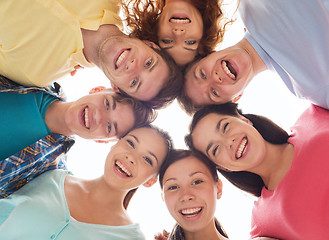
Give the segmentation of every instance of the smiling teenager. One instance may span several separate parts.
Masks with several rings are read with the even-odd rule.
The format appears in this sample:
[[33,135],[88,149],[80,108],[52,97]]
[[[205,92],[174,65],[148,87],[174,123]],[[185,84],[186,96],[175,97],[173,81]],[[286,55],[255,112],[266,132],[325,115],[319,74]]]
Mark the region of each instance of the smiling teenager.
[[[143,125],[152,122],[156,116],[153,110],[146,107],[140,102],[131,98],[124,97],[116,93],[111,89],[106,89],[100,92],[91,94],[83,97],[73,102],[65,102],[61,95],[60,85],[55,84],[56,88],[39,88],[33,87],[27,88],[14,83],[5,78],[0,77],[0,105],[2,112],[0,119],[2,127],[0,145],[1,182],[7,185],[15,185],[20,178],[22,172],[18,173],[21,165],[23,170],[32,174],[28,176],[30,180],[33,175],[33,166],[30,170],[22,163],[36,164],[38,161],[44,167],[42,162],[48,162],[57,165],[59,160],[56,158],[67,151],[65,147],[57,153],[55,159],[51,160],[50,156],[46,157],[48,147],[50,152],[54,152],[54,148],[63,143],[57,143],[56,139],[64,137],[64,143],[68,137],[72,135],[76,135],[88,139],[114,139],[122,136],[134,127]],[[6,187],[2,183],[1,190],[1,195]],[[35,153],[34,158],[28,153]],[[17,171],[14,175],[12,171]],[[13,184],[10,180],[14,180]]]
[[[91,67],[96,65],[104,72],[111,82],[131,96],[144,101],[156,99],[155,107],[159,107],[173,100],[177,95],[182,83],[181,74],[171,58],[165,56],[160,52],[153,49],[158,48],[155,44],[128,37],[119,28],[123,23],[118,15],[120,0],[101,0],[93,2],[79,0],[74,4],[70,1],[65,0],[60,2],[53,0],[47,3],[40,1],[26,0],[16,0],[14,1],[0,3],[0,22],[7,22],[0,27],[0,38],[1,44],[0,53],[0,74],[23,85],[44,87],[69,73],[73,74],[81,67]],[[177,79],[178,85],[168,91],[164,88],[173,84]]]
[[327,151],[327,144],[329,140],[329,133],[328,129],[329,115],[328,110],[312,105],[303,113],[292,128],[292,132],[290,136],[282,129],[267,118],[251,114],[242,114],[233,102],[220,105],[211,105],[201,109],[194,115],[190,127],[190,134],[186,136],[186,142],[190,148],[195,149],[201,152],[217,165],[218,169],[232,184],[245,191],[259,197],[254,206],[252,214],[252,222],[251,237],[258,237],[267,236],[282,239],[325,239],[329,237],[327,227],[329,220],[327,201],[329,197],[329,182],[327,175],[329,169]]
[[214,215],[216,207],[216,201],[222,196],[222,182],[219,180],[216,169],[216,165],[200,154],[185,150],[175,150],[169,155],[168,159],[161,168],[159,174],[159,180],[162,191],[162,197],[170,213],[177,223],[167,239],[170,240],[187,240],[192,239],[196,240],[211,239],[215,240],[228,239],[227,235]]
[[215,46],[222,41],[225,30],[226,21],[221,9],[222,1],[214,0],[161,0],[157,1],[151,0],[144,1],[138,0],[126,0],[123,5],[125,20],[127,20],[127,24],[130,29],[131,35],[140,39],[146,39],[155,42],[172,56],[177,64],[182,67],[193,60],[196,56],[207,54],[214,50]]
[[[5,239],[68,239],[91,239],[136,240],[145,239],[138,224],[131,220],[127,213],[127,207],[133,195],[140,185],[150,186],[154,183],[160,168],[172,147],[172,142],[168,134],[159,129],[147,125],[131,131],[117,142],[111,149],[105,160],[104,174],[98,178],[90,180],[77,178],[68,171],[59,169],[44,173],[7,198],[0,200],[0,236]],[[15,230],[18,226],[20,231]]]
[[[299,1],[297,9],[294,1],[263,1],[241,0],[238,10],[247,31],[243,39],[236,44],[228,48],[214,52],[202,59],[197,60],[186,69],[185,76],[184,89],[178,99],[181,105],[188,113],[192,113],[202,106],[210,104],[219,104],[234,100],[240,96],[256,74],[266,70],[270,70],[278,74],[292,93],[298,97],[307,99],[314,104],[329,109],[329,84],[327,76],[329,75],[329,48],[328,44],[329,40],[329,11],[322,0],[313,1],[311,5],[307,0]],[[307,12],[307,17],[301,16],[299,12]]]

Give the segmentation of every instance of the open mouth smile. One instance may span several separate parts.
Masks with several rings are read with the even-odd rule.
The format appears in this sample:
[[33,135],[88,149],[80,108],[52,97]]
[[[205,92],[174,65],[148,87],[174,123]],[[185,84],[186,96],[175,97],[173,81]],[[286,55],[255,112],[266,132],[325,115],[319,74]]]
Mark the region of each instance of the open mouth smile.
[[238,147],[235,155],[236,159],[240,159],[243,156],[247,149],[248,140],[247,137],[244,137],[241,141],[239,146]]
[[223,60],[221,63],[222,67],[224,71],[231,79],[236,80],[237,74],[236,70],[234,69],[232,65],[229,61]]
[[117,58],[115,62],[115,69],[117,69],[121,67],[127,59],[129,53],[131,49],[126,49],[122,51]]
[[201,207],[192,207],[194,208],[189,208],[183,209],[179,211],[183,216],[187,218],[191,218],[196,216],[201,213],[201,211],[204,209]]
[[115,169],[122,175],[126,177],[132,177],[132,174],[120,161],[116,160],[114,164]]
[[191,23],[191,20],[187,17],[171,17],[169,20],[170,23],[182,24]]
[[84,126],[88,129],[90,129],[89,114],[89,109],[87,105],[83,110],[82,115],[82,119]]

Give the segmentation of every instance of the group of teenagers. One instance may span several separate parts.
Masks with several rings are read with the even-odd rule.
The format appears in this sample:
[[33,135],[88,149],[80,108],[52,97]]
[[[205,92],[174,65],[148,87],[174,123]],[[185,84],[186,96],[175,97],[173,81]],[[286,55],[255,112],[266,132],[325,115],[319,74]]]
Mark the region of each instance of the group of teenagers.
[[[327,175],[329,168],[327,149],[329,139],[329,0],[239,0],[236,8],[246,28],[245,36],[233,46],[215,51],[223,39],[227,26],[235,23],[224,15],[225,4],[220,0],[77,0],[14,0],[10,1],[0,0],[0,110],[1,135],[0,142],[0,239],[145,239],[140,227],[128,215],[127,208],[131,199],[140,185],[151,186],[159,179],[163,198],[170,213],[177,223],[173,229],[156,235],[155,239],[182,240],[230,239],[215,215],[216,201],[222,196],[222,184],[218,173],[239,189],[257,197],[252,212],[250,239],[329,239],[329,179]],[[278,75],[293,94],[310,102],[310,106],[299,118],[289,134],[268,118],[244,112],[238,107],[238,100],[254,76],[268,69]],[[77,178],[67,167],[67,154],[74,142],[73,135],[97,141],[116,139],[105,160],[104,175],[92,180]],[[185,140],[188,149],[175,149],[169,134],[152,124],[157,114],[157,110],[167,106],[176,98],[183,110],[193,117]],[[74,75],[80,68],[95,67],[103,71],[112,87],[97,87],[76,101],[68,102],[57,80],[73,81],[67,75]]]

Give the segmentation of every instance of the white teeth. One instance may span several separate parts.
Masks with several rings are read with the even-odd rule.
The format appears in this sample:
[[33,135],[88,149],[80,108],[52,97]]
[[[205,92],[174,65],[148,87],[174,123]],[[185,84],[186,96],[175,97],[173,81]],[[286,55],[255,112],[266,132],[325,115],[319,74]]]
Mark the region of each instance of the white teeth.
[[247,140],[245,137],[241,142],[241,143],[238,149],[236,154],[236,158],[238,158],[238,159],[242,157],[245,152],[247,148],[246,143],[247,145]]
[[121,172],[125,173],[129,178],[131,176],[131,174],[127,168],[120,163],[122,162],[116,161],[115,165],[116,164],[118,167],[120,171],[121,169]]
[[116,62],[116,66],[119,67],[120,65],[126,57],[129,51],[127,50],[126,50],[122,52],[118,58]]
[[88,113],[89,111],[87,106],[84,111],[84,119],[85,125],[88,129],[89,127],[89,117]]
[[227,62],[226,61],[222,61],[222,67],[227,75],[228,75],[233,79],[235,80],[236,78],[234,74],[232,73],[231,72],[227,66]]
[[169,20],[171,23],[190,23],[190,20],[186,18],[182,19],[172,18]]
[[181,211],[182,214],[184,215],[188,215],[188,217],[192,217],[195,216],[200,212],[201,208],[202,207],[197,207],[195,208],[190,208],[182,210]]

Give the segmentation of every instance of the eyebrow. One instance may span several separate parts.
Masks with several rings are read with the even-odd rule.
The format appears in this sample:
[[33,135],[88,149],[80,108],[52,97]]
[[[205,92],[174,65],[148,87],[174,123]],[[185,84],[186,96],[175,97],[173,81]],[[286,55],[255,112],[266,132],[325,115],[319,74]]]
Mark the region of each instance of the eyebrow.
[[[216,125],[215,130],[215,132],[219,132],[221,125],[222,121],[228,118],[223,118],[221,119],[220,119]],[[210,156],[209,153],[209,151],[211,147],[213,144],[212,140],[207,146],[206,151],[207,155]]]
[[[159,163],[158,159],[155,154],[150,151],[146,151],[155,158],[157,162],[157,165]],[[130,136],[132,136],[139,145],[140,143],[140,142],[138,138],[134,135],[130,134]]]

